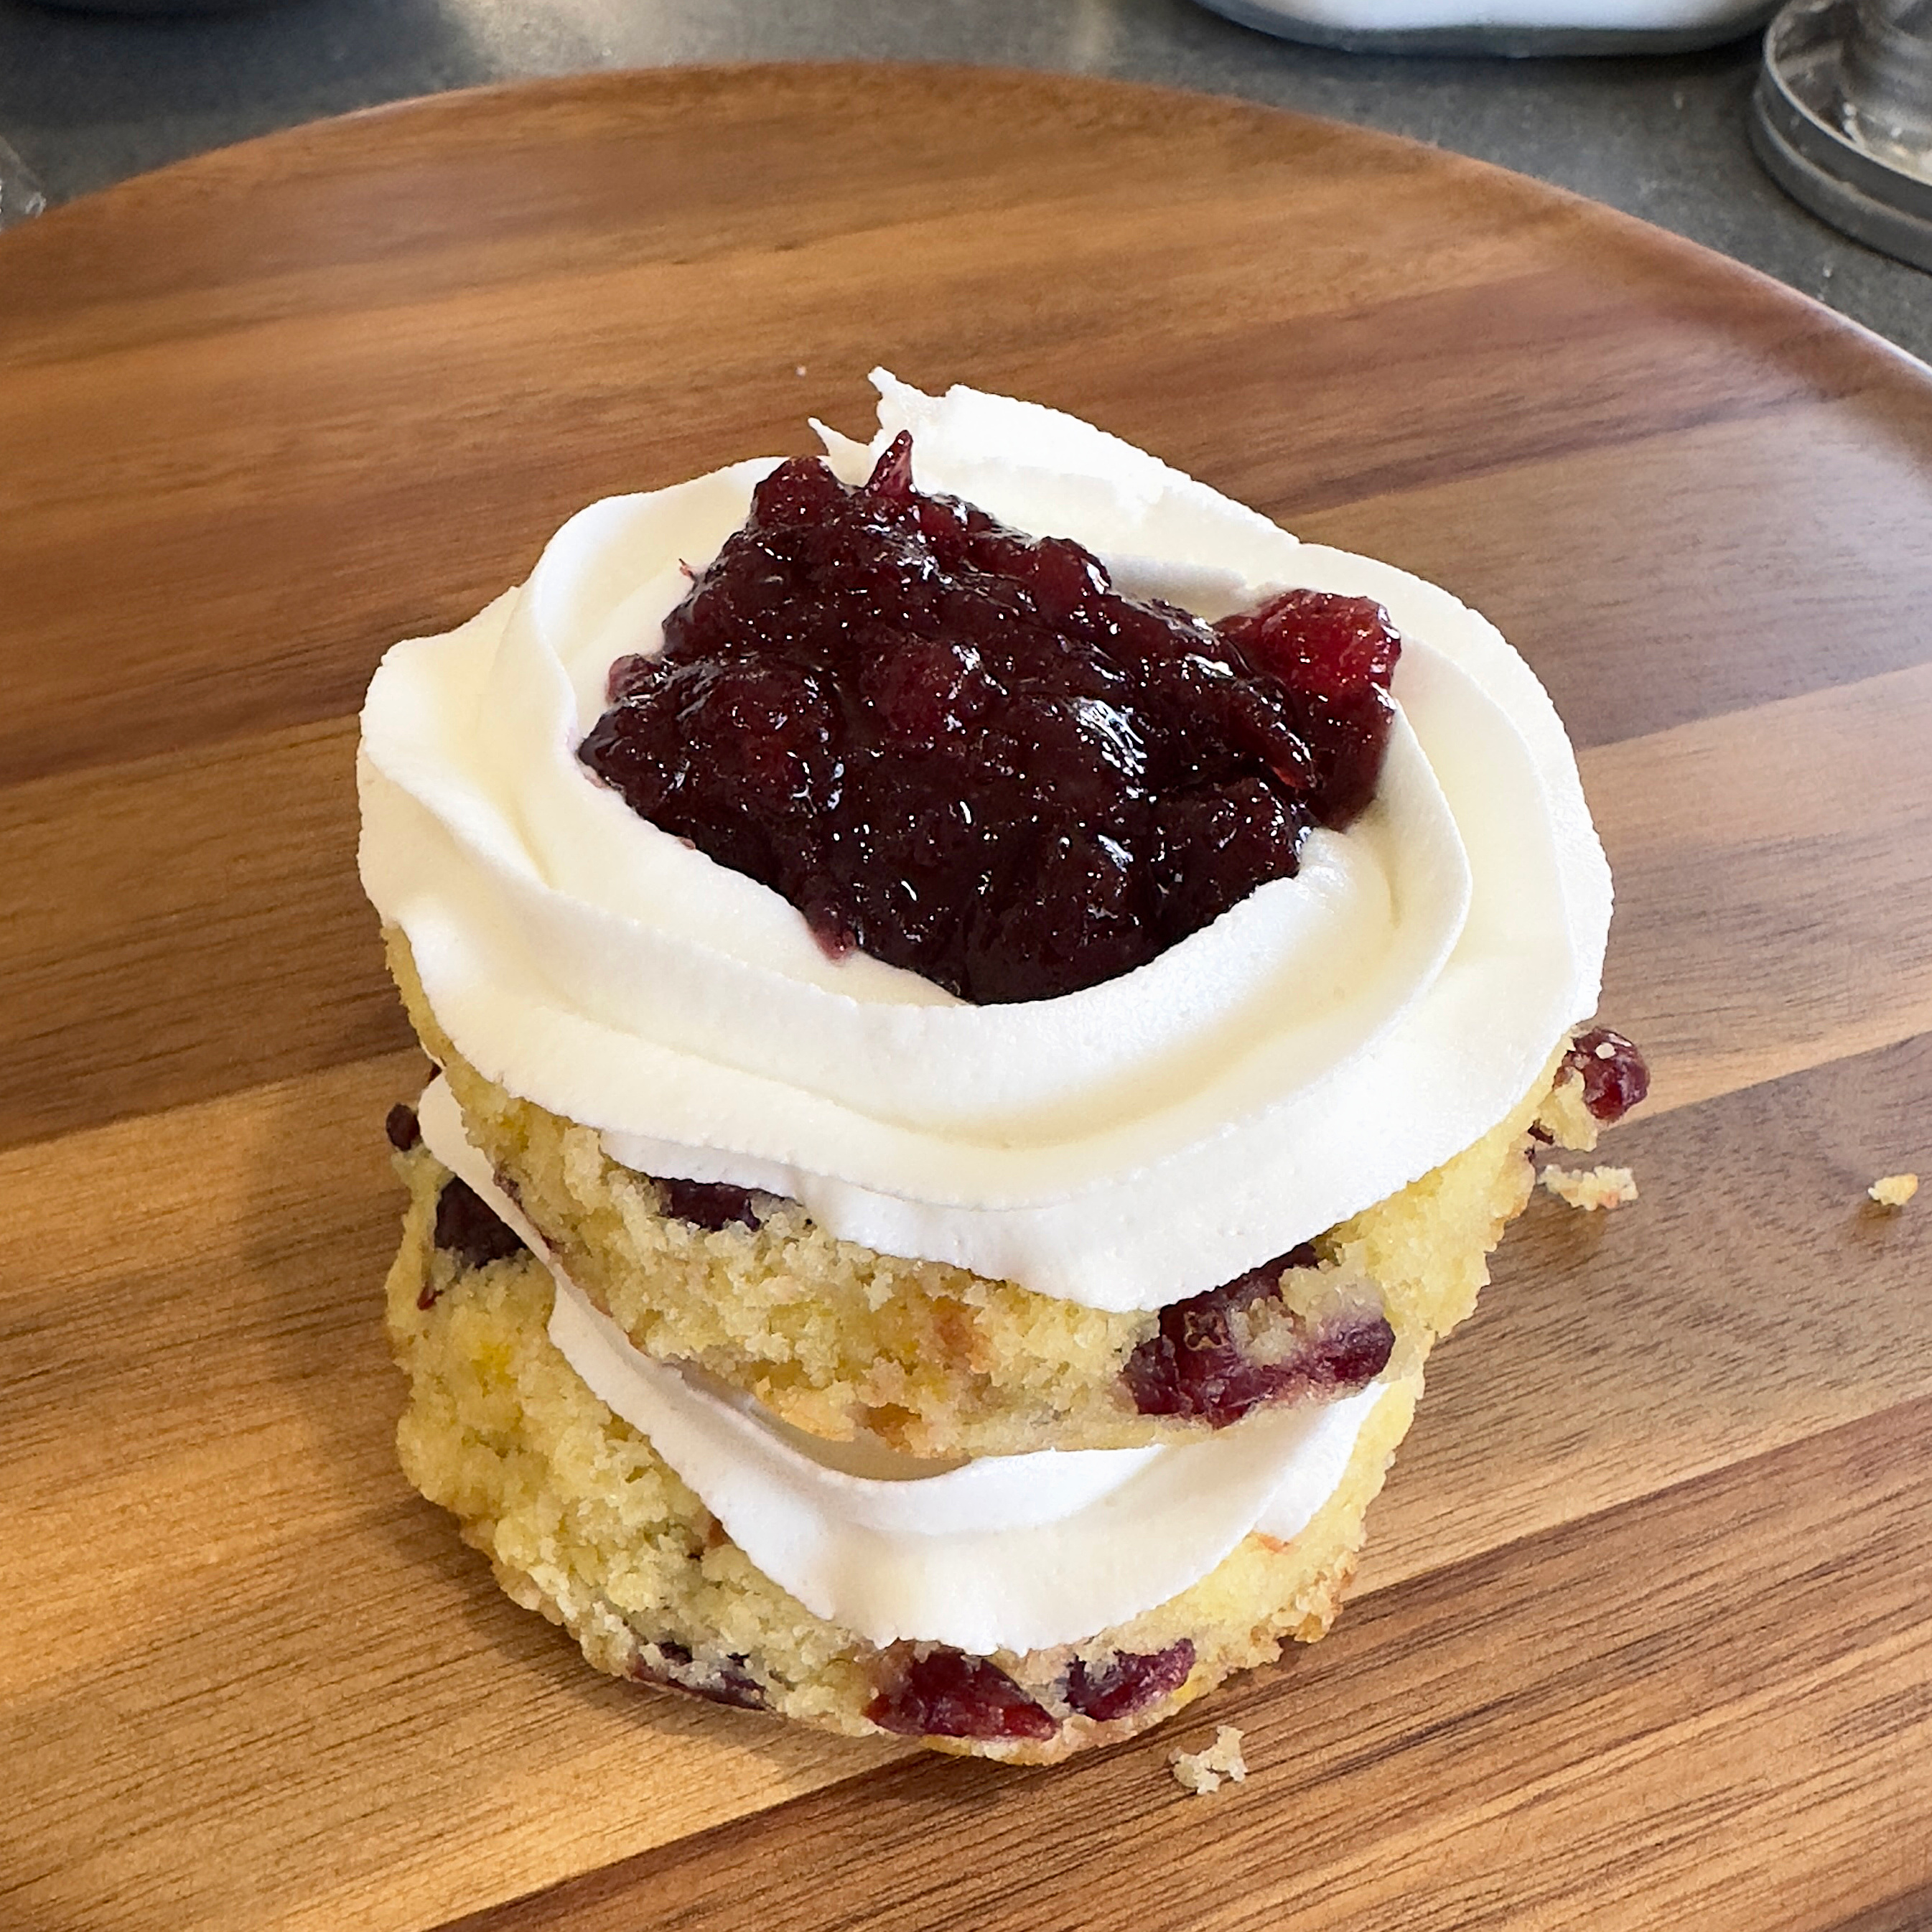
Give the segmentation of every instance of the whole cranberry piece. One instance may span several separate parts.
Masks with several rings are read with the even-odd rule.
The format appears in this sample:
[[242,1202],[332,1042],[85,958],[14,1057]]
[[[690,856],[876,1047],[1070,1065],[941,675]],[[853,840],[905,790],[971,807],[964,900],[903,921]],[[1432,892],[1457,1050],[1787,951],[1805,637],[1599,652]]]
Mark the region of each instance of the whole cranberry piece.
[[1372,797],[1394,716],[1389,686],[1400,653],[1400,639],[1383,608],[1372,599],[1344,597],[1305,590],[1286,591],[1252,612],[1234,614],[1216,628],[1302,700],[1300,729],[1326,781],[1315,807],[1319,823],[1338,830],[1352,822]]
[[1092,1671],[1078,1658],[1070,1669],[1064,1693],[1073,1709],[1098,1722],[1112,1721],[1141,1712],[1179,1689],[1192,1670],[1196,1652],[1192,1640],[1184,1638],[1166,1648],[1154,1653],[1116,1652],[1103,1665]]
[[[812,526],[832,514],[845,493],[826,464],[812,459],[799,458],[782,464],[758,488],[755,500],[758,517],[774,526]],[[908,441],[908,478],[909,482],[910,438]]]
[[1386,690],[1400,655],[1400,640],[1383,608],[1373,600],[1294,588],[1280,593],[1255,610],[1232,616],[1216,628],[1291,689],[1340,706],[1358,699],[1374,688]]
[[762,1222],[751,1191],[728,1183],[711,1183],[651,1177],[663,1200],[664,1214],[715,1232],[734,1224],[755,1230]]
[[1596,1120],[1605,1124],[1615,1123],[1647,1096],[1649,1080],[1647,1065],[1640,1049],[1625,1037],[1607,1028],[1598,1028],[1579,1035],[1564,1058],[1564,1064],[1581,1076],[1585,1106]]
[[948,1647],[934,1647],[922,1656],[899,1654],[888,1664],[886,1680],[867,1706],[866,1715],[880,1728],[900,1735],[993,1739],[1011,1738],[1043,1742],[1057,1735],[1059,1726],[1054,1718],[990,1660]]
[[1264,1362],[1245,1353],[1232,1317],[1267,1298],[1278,1298],[1285,1270],[1316,1265],[1313,1250],[1304,1246],[1221,1286],[1162,1310],[1157,1332],[1132,1352],[1122,1371],[1123,1378],[1140,1413],[1205,1420],[1216,1428],[1227,1426],[1263,1405],[1290,1399],[1327,1397],[1364,1387],[1385,1366],[1394,1346],[1394,1330],[1382,1316],[1366,1310],[1350,1310],[1302,1330],[1295,1348]]
[[433,1237],[436,1248],[452,1253],[465,1265],[475,1269],[527,1250],[520,1237],[502,1221],[479,1196],[460,1179],[453,1177],[445,1183],[438,1198]]

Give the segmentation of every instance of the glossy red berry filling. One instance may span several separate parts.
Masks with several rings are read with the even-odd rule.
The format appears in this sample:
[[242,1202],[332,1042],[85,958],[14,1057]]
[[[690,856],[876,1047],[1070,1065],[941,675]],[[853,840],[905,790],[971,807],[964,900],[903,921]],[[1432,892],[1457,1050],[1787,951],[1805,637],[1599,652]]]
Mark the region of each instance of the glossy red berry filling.
[[1595,1119],[1606,1125],[1617,1121],[1648,1095],[1649,1081],[1647,1064],[1640,1049],[1627,1038],[1609,1029],[1599,1028],[1579,1035],[1564,1058],[1564,1065],[1578,1072],[1582,1082],[1584,1106]]
[[645,818],[784,895],[835,955],[856,946],[981,1004],[1070,993],[1132,970],[1208,923],[1266,880],[1293,874],[1310,826],[1345,826],[1373,795],[1393,713],[1388,690],[1400,643],[1374,602],[1298,590],[1212,626],[1170,605],[1119,596],[1100,562],[1070,540],[1024,537],[968,505],[912,488],[910,438],[901,436],[861,487],[848,488],[814,458],[784,463],[757,488],[750,515],[665,622],[662,652],[620,658],[610,671],[608,706],[578,755]]
[[1004,1738],[1043,1741],[1057,1735],[1058,1721],[1006,1674],[988,1660],[947,1647],[934,1647],[922,1655],[903,1653],[892,1658],[886,1682],[868,1705],[866,1715],[883,1729],[897,1734],[991,1740]]
[[1250,1336],[1257,1305],[1280,1298],[1283,1271],[1316,1265],[1314,1251],[1304,1246],[1214,1288],[1162,1309],[1157,1331],[1133,1351],[1121,1374],[1139,1412],[1206,1421],[1216,1428],[1228,1426],[1263,1405],[1292,1400],[1322,1400],[1355,1391],[1372,1381],[1385,1366],[1394,1348],[1394,1329],[1379,1312],[1367,1308],[1346,1310],[1322,1322],[1310,1322],[1288,1314],[1260,1326],[1270,1345],[1258,1354]]

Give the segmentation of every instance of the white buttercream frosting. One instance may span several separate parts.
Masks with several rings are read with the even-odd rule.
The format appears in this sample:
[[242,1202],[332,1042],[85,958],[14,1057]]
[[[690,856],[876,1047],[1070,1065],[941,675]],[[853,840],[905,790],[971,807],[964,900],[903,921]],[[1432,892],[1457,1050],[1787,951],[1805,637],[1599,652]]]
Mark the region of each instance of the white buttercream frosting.
[[642,820],[575,760],[616,658],[659,646],[662,620],[748,512],[750,491],[777,459],[743,463],[668,490],[593,504],[557,533],[528,582],[451,634],[397,645],[378,670],[362,717],[363,880],[382,916],[404,930],[436,1016],[465,1058],[512,1092],[600,1130],[611,1157],[657,1175],[734,1182],[795,1197],[831,1232],[883,1251],[943,1261],[1102,1309],[1154,1308],[1226,1280],[1390,1193],[1478,1138],[1522,1096],[1567,1029],[1594,1010],[1610,908],[1610,882],[1562,728],[1540,683],[1490,625],[1443,591],[1384,564],[1312,545],[1102,431],[1038,406],[958,388],[932,399],[880,374],[880,430],[866,448],[824,431],[833,466],[852,480],[899,428],[913,430],[915,479],[1035,534],[1070,535],[1102,556],[1123,590],[1167,597],[1212,619],[1293,584],[1379,599],[1404,638],[1394,688],[1402,711],[1376,803],[1346,835],[1312,834],[1297,878],[1276,881],[1135,973],[1058,999],[979,1008],[862,954],[831,961],[782,898]]
[[700,1382],[640,1353],[563,1273],[467,1138],[454,1098],[440,1078],[423,1095],[418,1118],[430,1151],[487,1200],[550,1267],[556,1288],[548,1336],[592,1393],[642,1433],[718,1519],[752,1562],[814,1612],[880,1646],[908,1638],[949,1643],[976,1654],[1036,1648],[1084,1640],[1176,1596],[1210,1571],[1253,1529],[1286,1540],[1298,1534],[1340,1484],[1369,1412],[1390,1391],[1380,1384],[1325,1405],[1262,1412],[1210,1436],[1180,1445],[1106,1450],[1044,1451],[938,1466],[880,1454],[865,1474],[854,1469],[842,1445],[815,1443],[742,1397]]

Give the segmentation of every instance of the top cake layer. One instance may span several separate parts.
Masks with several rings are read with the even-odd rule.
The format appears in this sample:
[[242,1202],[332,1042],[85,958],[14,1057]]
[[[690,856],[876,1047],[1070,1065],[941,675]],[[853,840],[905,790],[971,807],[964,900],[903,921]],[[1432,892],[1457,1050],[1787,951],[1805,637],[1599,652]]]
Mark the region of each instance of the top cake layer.
[[1561,726],[1540,685],[1491,627],[1444,592],[1384,566],[1311,546],[1101,432],[1045,410],[957,389],[934,400],[881,377],[881,429],[871,452],[826,434],[835,468],[855,482],[895,434],[911,430],[918,486],[960,496],[1030,533],[1070,536],[1102,556],[1120,586],[1216,617],[1293,584],[1378,598],[1403,635],[1397,722],[1378,801],[1347,832],[1311,834],[1299,878],[1276,880],[1136,971],[1062,998],[979,1008],[861,954],[830,959],[791,906],[638,818],[576,762],[615,659],[654,648],[665,615],[742,518],[764,460],[663,491],[592,506],[558,534],[530,582],[452,634],[397,646],[376,676],[364,714],[363,877],[378,909],[406,935],[436,1018],[467,1059],[512,1092],[602,1131],[613,1157],[656,1175],[741,1184],[794,1197],[832,1232],[882,1251],[942,1261],[1102,1309],[1155,1308],[1227,1280],[1399,1189],[1495,1125],[1526,1091],[1568,1027],[1592,1010],[1610,910],[1609,881]]

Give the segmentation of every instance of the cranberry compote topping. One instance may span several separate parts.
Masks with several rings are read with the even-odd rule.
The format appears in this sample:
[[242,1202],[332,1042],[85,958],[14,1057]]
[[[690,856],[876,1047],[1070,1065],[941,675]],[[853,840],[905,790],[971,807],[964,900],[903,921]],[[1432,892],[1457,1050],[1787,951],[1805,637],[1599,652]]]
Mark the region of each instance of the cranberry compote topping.
[[1393,713],[1388,688],[1400,645],[1375,603],[1300,590],[1212,626],[1170,605],[1117,596],[1099,561],[1069,539],[1025,538],[968,505],[912,488],[910,438],[901,436],[862,487],[848,489],[816,459],[787,461],[757,488],[750,516],[665,622],[662,652],[620,659],[610,671],[609,705],[578,754],[643,817],[783,894],[835,956],[856,946],[982,1004],[1053,997],[1126,973],[1210,922],[1265,880],[1292,874],[1308,827],[1346,826],[1372,795]]
[[1346,1311],[1316,1325],[1285,1316],[1287,1332],[1278,1325],[1264,1358],[1248,1353],[1235,1318],[1269,1298],[1278,1299],[1284,1270],[1315,1265],[1313,1251],[1304,1246],[1220,1286],[1162,1310],[1157,1333],[1137,1347],[1122,1370],[1124,1378],[1140,1413],[1204,1420],[1216,1428],[1227,1426],[1267,1402],[1341,1394],[1364,1386],[1384,1367],[1394,1347],[1394,1330],[1382,1316],[1366,1309]]
[[450,1252],[467,1267],[478,1268],[525,1251],[524,1242],[465,1182],[453,1177],[445,1183],[438,1199],[434,1232],[434,1246]]
[[943,1646],[898,1663],[889,1683],[867,1705],[866,1716],[888,1732],[910,1736],[1045,1740],[1057,1735],[1058,1722],[1006,1674],[988,1660]]
[[755,1230],[761,1223],[752,1192],[730,1184],[652,1178],[663,1200],[664,1213],[714,1232],[734,1224]]
[[1184,1638],[1162,1652],[1143,1654],[1117,1652],[1104,1665],[1092,1670],[1076,1658],[1070,1670],[1064,1692],[1072,1708],[1096,1721],[1108,1721],[1137,1713],[1181,1688],[1192,1670],[1196,1653],[1192,1641]]
[[1596,1120],[1606,1124],[1616,1122],[1646,1096],[1649,1084],[1647,1065],[1640,1049],[1630,1040],[1607,1028],[1596,1028],[1579,1036],[1564,1058],[1564,1065],[1577,1071],[1582,1081],[1584,1106]]
[[1285,592],[1253,612],[1232,615],[1216,628],[1223,640],[1241,648],[1251,663],[1272,674],[1300,700],[1299,728],[1324,775],[1325,788],[1318,823],[1346,826],[1374,796],[1393,710],[1388,692],[1400,647],[1383,609],[1372,601],[1299,589]]

